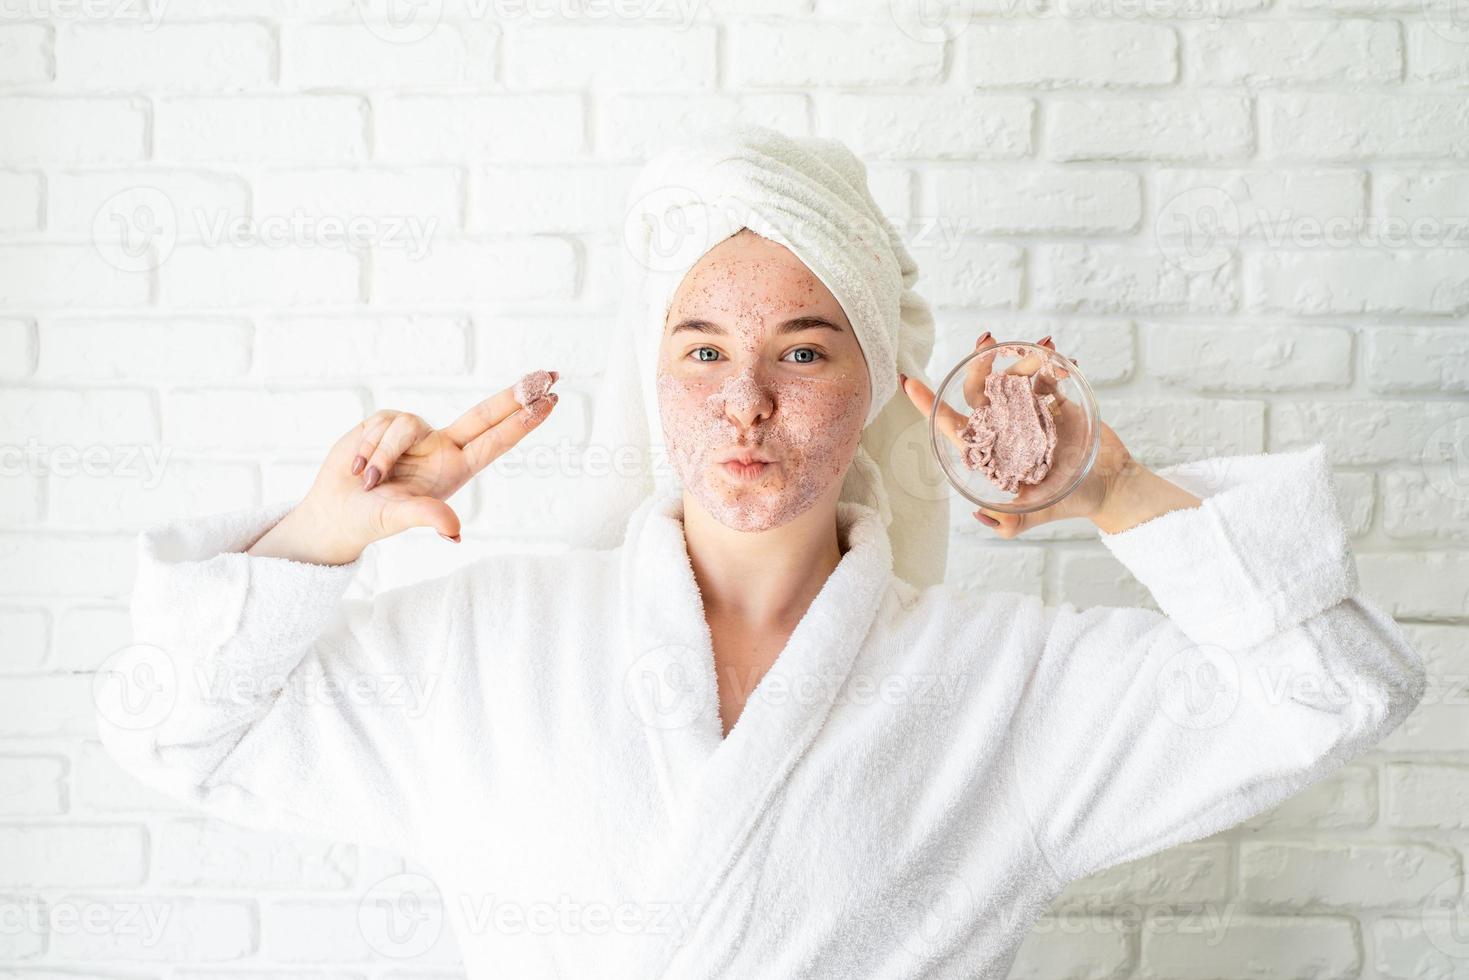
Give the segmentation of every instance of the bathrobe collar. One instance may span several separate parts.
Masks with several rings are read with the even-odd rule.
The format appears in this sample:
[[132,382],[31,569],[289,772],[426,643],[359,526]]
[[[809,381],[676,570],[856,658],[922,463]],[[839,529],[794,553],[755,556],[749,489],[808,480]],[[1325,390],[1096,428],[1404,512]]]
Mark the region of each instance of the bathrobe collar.
[[840,501],[837,510],[838,529],[848,548],[789,638],[788,644],[752,692],[728,739],[722,737],[711,635],[684,536],[682,495],[674,489],[650,496],[630,518],[621,558],[624,608],[624,700],[645,735],[675,839],[662,853],[670,887],[693,890],[686,899],[699,906],[698,890],[718,887],[716,870],[735,857],[758,816],[822,726],[868,634],[893,575],[889,538],[876,510],[864,504]]

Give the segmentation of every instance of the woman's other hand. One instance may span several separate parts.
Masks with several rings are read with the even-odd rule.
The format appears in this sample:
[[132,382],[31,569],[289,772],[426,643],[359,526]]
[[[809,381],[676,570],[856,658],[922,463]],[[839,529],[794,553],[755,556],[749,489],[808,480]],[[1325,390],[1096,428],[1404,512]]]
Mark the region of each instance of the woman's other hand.
[[[475,405],[446,428],[435,429],[416,414],[388,409],[375,412],[341,437],[332,447],[304,500],[248,549],[250,555],[279,557],[320,564],[345,564],[357,559],[369,544],[413,527],[431,527],[448,540],[460,540],[460,518],[445,501],[548,417],[559,397],[551,391],[521,408],[512,385]],[[549,372],[551,384],[560,379],[558,372]]]
[[[1121,496],[1121,484],[1140,469],[1114,431],[1101,420],[1099,456],[1082,484],[1055,505],[1028,513],[1010,514],[981,507],[973,515],[1003,538],[1013,538],[1027,529],[1057,520],[1082,517],[1098,522],[1109,512],[1109,502]],[[965,379],[966,401],[974,407],[984,404],[983,384],[992,367],[993,357],[978,357],[972,361]],[[903,386],[913,404],[926,416],[931,413],[935,399],[933,392],[918,380],[909,378]],[[966,417],[946,404],[941,406],[940,426],[959,445],[959,433],[967,422]],[[1007,373],[1033,374],[1041,366],[1032,358],[1022,358],[1008,368]],[[1066,424],[1067,415],[1081,411],[1072,402],[1060,399],[1061,424]],[[976,349],[997,345],[988,331],[976,342]],[[1049,335],[1035,343],[1056,350]]]

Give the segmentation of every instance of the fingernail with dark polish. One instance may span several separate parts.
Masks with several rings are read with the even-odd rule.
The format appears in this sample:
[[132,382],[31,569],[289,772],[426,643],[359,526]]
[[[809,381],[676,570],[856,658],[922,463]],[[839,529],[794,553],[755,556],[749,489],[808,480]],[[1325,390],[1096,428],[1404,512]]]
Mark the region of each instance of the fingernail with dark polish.
[[381,476],[379,469],[375,466],[369,466],[366,471],[364,483],[364,490],[371,490],[378,482]]
[[351,467],[351,472],[354,476],[360,474],[366,464],[366,459],[359,455],[354,458]]
[[442,539],[455,543],[461,543],[461,535],[450,536],[446,535],[441,532],[437,532]]
[[1047,335],[1037,342],[1037,346],[1042,346],[1046,344],[1047,341],[1051,340],[1051,335]]
[[999,521],[980,511],[976,511],[974,516],[982,522],[992,527],[997,527],[1001,525]]
[[900,387],[906,389],[906,385],[908,378],[905,373],[899,372],[900,383]]

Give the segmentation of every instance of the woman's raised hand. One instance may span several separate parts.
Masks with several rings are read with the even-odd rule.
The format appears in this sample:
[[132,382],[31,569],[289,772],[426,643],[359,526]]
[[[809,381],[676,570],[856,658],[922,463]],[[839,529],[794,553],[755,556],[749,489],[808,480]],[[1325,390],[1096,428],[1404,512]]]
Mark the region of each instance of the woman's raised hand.
[[[1111,427],[1099,421],[1101,431],[1098,457],[1083,483],[1055,505],[1035,511],[1013,514],[982,508],[974,512],[975,518],[990,527],[1002,538],[1012,538],[1029,528],[1061,519],[1080,517],[1095,518],[1113,494],[1121,476],[1132,466],[1131,455]],[[976,357],[971,363],[964,382],[966,403],[975,408],[988,403],[984,393],[984,380],[991,372],[994,359],[993,355]],[[1043,376],[1037,380],[1037,391],[1056,394],[1058,401],[1053,405],[1061,425],[1078,425],[1081,420],[1080,408],[1064,398],[1056,387],[1047,383]],[[935,397],[933,392],[916,379],[907,379],[904,388],[913,404],[926,416],[933,410]],[[960,434],[968,419],[945,403],[939,406],[941,429],[957,444],[961,444]],[[1031,356],[1017,360],[1005,373],[1035,374],[1040,366],[1038,358]],[[976,349],[992,346],[995,342],[988,331],[976,342]],[[1052,350],[1056,347],[1048,335],[1036,343]],[[1017,501],[1023,501],[1029,488],[1025,487],[1017,497]],[[1065,370],[1058,367],[1058,377],[1065,377]],[[1043,481],[1035,487],[1043,492],[1045,485]]]
[[[413,527],[431,527],[448,540],[460,541],[460,519],[446,500],[548,418],[559,397],[548,390],[521,408],[513,385],[476,404],[447,427],[436,430],[416,414],[388,409],[377,411],[336,440],[304,500],[247,551],[253,555],[279,557],[321,564],[343,564],[355,560],[369,544]],[[560,378],[553,370],[546,388]],[[542,386],[530,385],[532,398]]]

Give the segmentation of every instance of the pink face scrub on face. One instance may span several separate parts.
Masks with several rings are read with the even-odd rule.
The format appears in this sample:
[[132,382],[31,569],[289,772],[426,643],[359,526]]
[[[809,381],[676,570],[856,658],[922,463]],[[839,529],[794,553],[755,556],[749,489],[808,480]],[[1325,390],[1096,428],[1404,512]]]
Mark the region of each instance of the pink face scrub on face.
[[[806,511],[841,477],[860,440],[866,413],[867,377],[843,374],[834,378],[790,377],[757,382],[755,368],[749,368],[718,383],[663,372],[658,378],[660,414],[671,460],[684,486],[722,525],[752,533],[782,526]],[[754,476],[742,477],[729,471],[721,461],[742,451],[772,461]],[[765,415],[743,434],[730,416],[744,413]]]
[[1015,493],[1021,484],[1040,483],[1050,470],[1057,441],[1057,422],[1051,410],[1056,396],[1049,394],[1036,395],[1032,377],[1019,374],[992,373],[986,377],[984,390],[988,404],[974,409],[960,435],[964,447],[963,458],[968,469],[981,471],[1002,490]]

